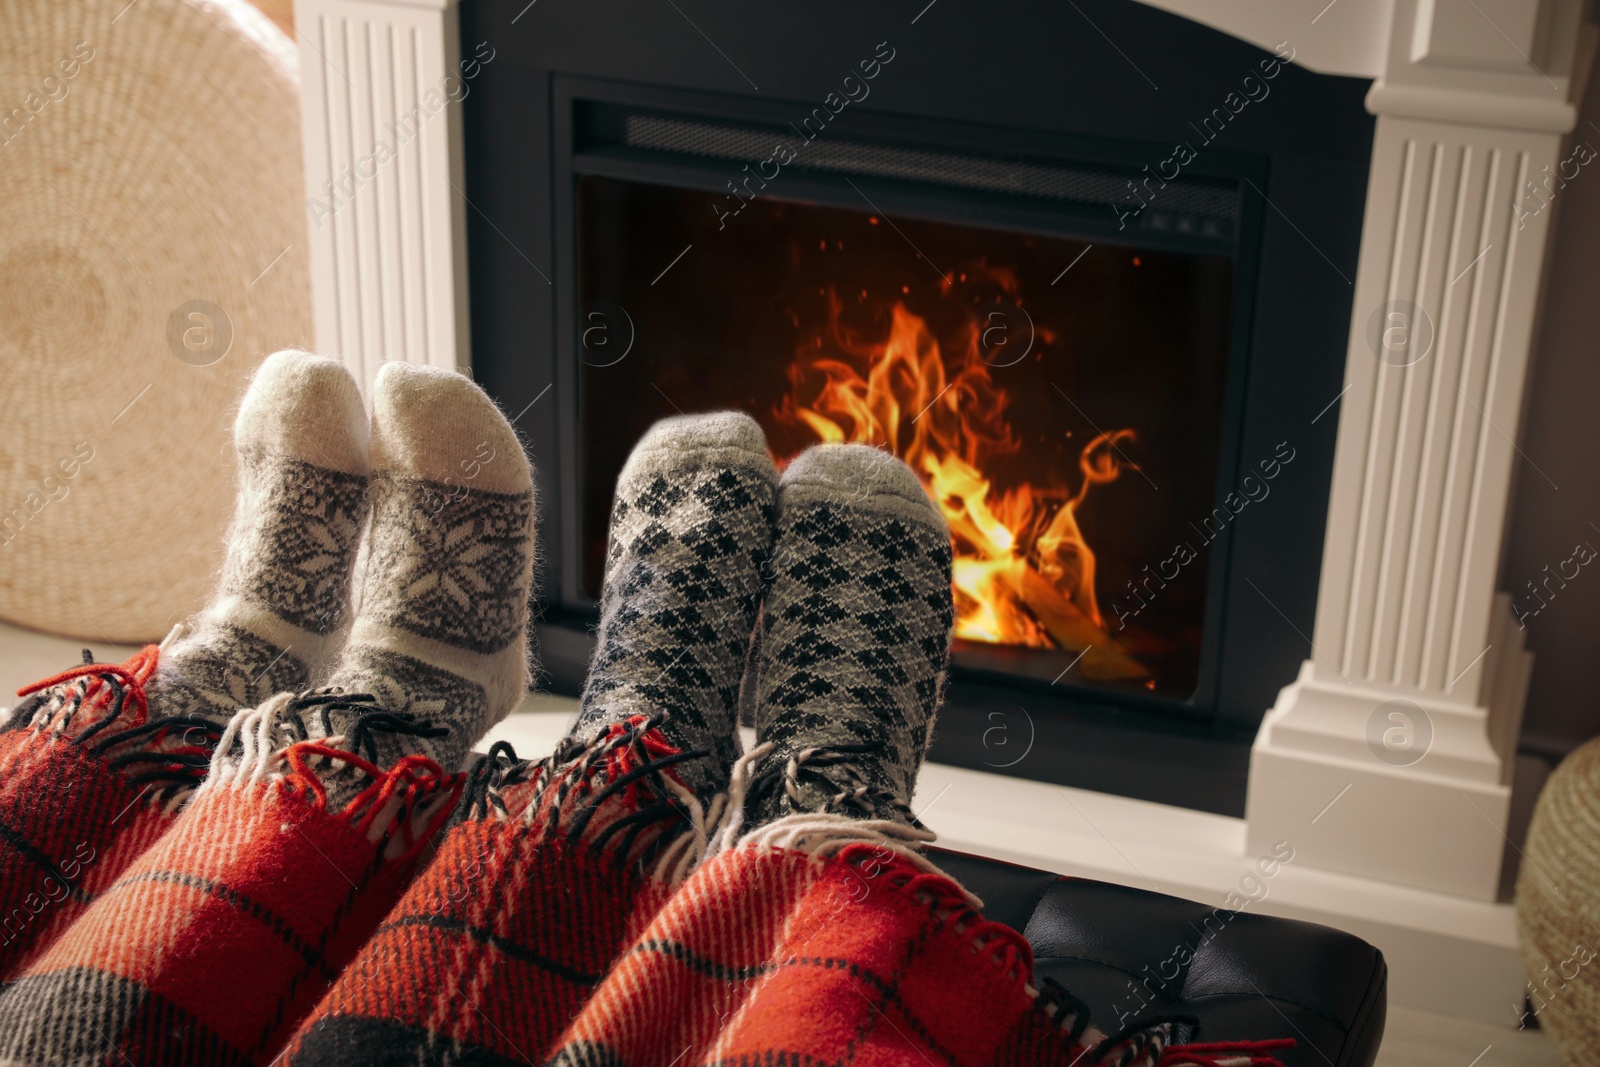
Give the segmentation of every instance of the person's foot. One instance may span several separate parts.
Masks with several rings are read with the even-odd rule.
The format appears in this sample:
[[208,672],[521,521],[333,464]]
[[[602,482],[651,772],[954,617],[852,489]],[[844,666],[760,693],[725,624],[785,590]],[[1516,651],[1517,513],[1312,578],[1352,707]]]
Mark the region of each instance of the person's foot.
[[320,692],[296,699],[312,735],[343,736],[346,747],[385,769],[405,754],[425,754],[448,772],[457,770],[472,743],[516,706],[529,686],[527,627],[535,545],[533,475],[516,433],[490,398],[468,378],[453,371],[394,361],[381,368],[374,390],[371,443],[373,515],[356,619],[338,663]]
[[780,487],[771,583],[764,608],[756,715],[757,742],[775,747],[761,762],[750,820],[757,825],[798,812],[828,812],[914,823],[909,805],[944,689],[953,619],[950,542],[946,523],[908,466],[885,452],[862,445],[820,445],[801,454],[787,468]]
[[738,748],[735,716],[748,648],[760,604],[763,567],[770,551],[777,475],[758,424],[742,413],[728,412],[663,419],[650,429],[635,448],[619,477],[612,513],[598,642],[573,735],[585,739],[633,716],[668,713],[660,732],[677,749],[710,753],[678,765],[679,777],[703,798],[721,789]]
[[233,428],[239,467],[238,498],[218,593],[181,636],[163,651],[147,691],[153,714],[198,715],[222,724],[240,709],[254,707],[275,692],[303,688],[328,654],[347,613],[351,570],[368,507],[368,424],[358,387],[340,361],[296,351],[282,351],[262,362],[244,398]]

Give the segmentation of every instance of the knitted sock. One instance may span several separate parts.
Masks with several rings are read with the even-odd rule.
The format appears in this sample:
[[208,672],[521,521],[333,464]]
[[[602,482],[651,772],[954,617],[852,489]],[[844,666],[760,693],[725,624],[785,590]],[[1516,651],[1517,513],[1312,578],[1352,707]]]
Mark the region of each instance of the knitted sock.
[[[405,754],[427,755],[448,772],[457,770],[471,745],[515,706],[529,686],[527,626],[535,541],[532,471],[514,430],[486,394],[459,372],[392,361],[381,368],[374,391],[371,450],[373,513],[359,607],[347,645],[326,686],[347,696],[367,695],[373,700],[309,705],[308,733],[344,735],[346,747],[385,769]],[[394,726],[392,715],[434,728],[373,736],[368,727]],[[353,780],[332,785],[340,797],[365,783]]]
[[863,445],[821,445],[804,452],[787,467],[780,488],[772,584],[765,605],[756,715],[757,740],[776,747],[762,762],[765,787],[752,791],[752,819],[759,824],[797,811],[827,811],[912,822],[909,804],[945,683],[952,623],[951,550],[946,523],[909,468],[889,454]]
[[285,350],[262,362],[245,396],[233,428],[239,466],[239,493],[218,593],[182,636],[163,652],[148,691],[151,707],[161,715],[192,714],[224,722],[239,709],[253,707],[275,692],[303,688],[345,620],[350,572],[367,509],[368,426],[358,387],[339,361]]
[[612,513],[598,641],[573,735],[584,740],[599,732],[599,727],[664,710],[670,715],[661,732],[675,748],[710,751],[711,756],[679,764],[680,778],[702,796],[721,789],[738,750],[735,716],[747,652],[761,597],[762,570],[771,547],[776,474],[760,427],[746,414],[727,412],[665,419],[650,429],[634,450],[619,477]]

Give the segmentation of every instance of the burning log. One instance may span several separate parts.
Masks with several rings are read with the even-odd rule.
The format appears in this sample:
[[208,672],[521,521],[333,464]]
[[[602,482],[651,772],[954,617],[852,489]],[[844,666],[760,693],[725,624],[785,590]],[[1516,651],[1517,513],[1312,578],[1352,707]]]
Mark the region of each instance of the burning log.
[[1005,571],[1004,578],[1014,594],[1040,622],[1059,647],[1074,655],[1087,648],[1077,666],[1079,674],[1088,681],[1111,682],[1141,681],[1151,676],[1150,672],[1107,633],[1091,621],[1050,581],[1029,566],[1025,564]]

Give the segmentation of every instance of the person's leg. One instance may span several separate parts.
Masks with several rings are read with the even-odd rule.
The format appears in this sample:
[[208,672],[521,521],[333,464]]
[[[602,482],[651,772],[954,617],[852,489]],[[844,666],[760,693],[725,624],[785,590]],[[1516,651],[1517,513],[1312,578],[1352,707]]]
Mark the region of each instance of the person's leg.
[[676,747],[708,754],[680,765],[678,775],[703,796],[721,790],[740,745],[729,714],[736,705],[762,592],[762,571],[771,550],[777,474],[758,423],[739,412],[725,412],[664,419],[653,426],[635,447],[619,477],[611,515],[597,649],[581,699],[578,733],[632,716],[671,712],[662,730]]
[[[513,428],[483,391],[458,372],[393,361],[381,368],[374,388],[372,430],[372,519],[364,570],[359,579],[360,606],[347,643],[321,697],[308,698],[299,716],[311,737],[356,753],[382,769],[409,755],[426,757],[448,772],[457,772],[471,746],[520,702],[530,684],[527,626],[534,557],[534,489],[531,468]],[[367,775],[353,763],[326,771],[330,808],[337,808],[367,785]],[[420,731],[389,729],[396,717],[428,726]]]
[[946,523],[908,467],[888,453],[862,445],[819,446],[799,455],[785,470],[771,584],[765,603],[756,717],[758,742],[772,745],[749,801],[754,819],[766,823],[797,812],[828,812],[915,824],[908,806],[931,735],[947,675],[953,614],[950,580],[952,554]]
[[[889,992],[927,938],[928,909],[916,899],[930,879],[913,846],[932,835],[917,829],[908,804],[942,692],[952,620],[949,539],[942,520],[912,473],[890,455],[860,446],[822,446],[799,456],[783,475],[763,619],[756,718],[758,748],[740,763],[731,794],[739,805],[719,829],[718,854],[694,873],[612,971],[553,1052],[559,1062],[703,1063],[709,1060],[815,1055],[820,1063],[840,1060],[889,1021],[906,1025]],[[1016,945],[990,935],[990,952],[1017,968]],[[955,977],[973,985],[965,942]],[[957,892],[942,894],[938,907],[947,908],[970,908]],[[788,1009],[748,1013],[768,1001]]]
[[303,689],[325,667],[348,616],[351,569],[368,512],[369,426],[357,384],[339,360],[286,350],[264,360],[241,404],[233,430],[239,465],[239,494],[217,597],[163,652],[147,690],[153,710],[169,714],[197,714],[224,724],[240,709],[255,707],[273,693]]
[[421,851],[448,817],[465,781],[452,765],[481,732],[509,710],[524,690],[527,605],[533,548],[531,473],[513,431],[485,394],[463,376],[389,364],[380,375],[374,402],[378,498],[371,534],[370,580],[333,679],[341,688],[278,694],[230,721],[203,784],[168,833],[109,886],[68,931],[0,997],[0,1063],[267,1063],[399,897]]
[[5,981],[53,941],[127,866],[171,825],[174,809],[200,782],[221,729],[239,708],[254,706],[276,691],[302,688],[323,662],[345,618],[351,565],[367,510],[368,427],[357,387],[339,362],[292,351],[269,356],[256,373],[235,422],[239,493],[220,585],[206,609],[159,648],[150,645],[121,666],[87,664],[31,687],[0,733],[0,976]]
[[295,1065],[444,1062],[492,1064],[538,1062],[622,950],[637,935],[705,848],[708,817],[736,749],[735,707],[760,594],[762,562],[769,552],[776,476],[759,428],[744,415],[718,414],[665,420],[640,441],[621,476],[614,505],[598,641],[579,715],[568,737],[549,759],[527,764],[500,745],[473,774],[460,816],[429,865],[298,1033],[286,1060]]

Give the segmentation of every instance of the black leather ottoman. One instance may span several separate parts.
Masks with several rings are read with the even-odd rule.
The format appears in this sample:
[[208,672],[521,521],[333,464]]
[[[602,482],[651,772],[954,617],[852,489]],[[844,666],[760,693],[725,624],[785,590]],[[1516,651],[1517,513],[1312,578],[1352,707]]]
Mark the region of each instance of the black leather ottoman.
[[1291,1067],[1371,1067],[1377,1054],[1385,1022],[1387,967],[1380,951],[1356,937],[1321,925],[1243,912],[1229,913],[1177,897],[1054,874],[946,850],[929,849],[932,859],[985,901],[985,916],[1022,932],[1034,949],[1037,977],[1051,977],[1091,1007],[1093,1022],[1107,1032],[1119,1030],[1118,1020],[1153,1014],[1191,1016],[1199,1020],[1198,1033],[1186,1029],[1178,1035],[1182,1042],[1295,1037],[1298,1047],[1274,1054]]

